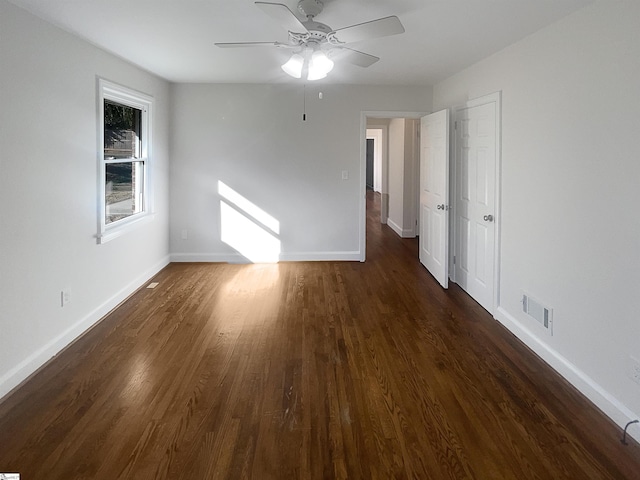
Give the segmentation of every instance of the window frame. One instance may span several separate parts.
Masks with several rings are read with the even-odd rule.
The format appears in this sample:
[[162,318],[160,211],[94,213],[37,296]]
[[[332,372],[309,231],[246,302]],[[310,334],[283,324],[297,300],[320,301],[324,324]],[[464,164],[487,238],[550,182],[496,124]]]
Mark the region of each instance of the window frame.
[[[153,97],[148,95],[98,77],[97,111],[98,143],[98,197],[97,206],[98,224],[97,243],[101,244],[119,236],[152,217],[152,193],[151,189],[152,165],[152,119]],[[141,124],[140,141],[141,145],[140,158],[111,159],[107,160],[104,154],[104,104],[105,100],[141,110]],[[141,188],[142,192],[142,202],[141,211],[110,223],[106,223],[106,177],[107,163],[127,163],[142,163],[143,176]]]

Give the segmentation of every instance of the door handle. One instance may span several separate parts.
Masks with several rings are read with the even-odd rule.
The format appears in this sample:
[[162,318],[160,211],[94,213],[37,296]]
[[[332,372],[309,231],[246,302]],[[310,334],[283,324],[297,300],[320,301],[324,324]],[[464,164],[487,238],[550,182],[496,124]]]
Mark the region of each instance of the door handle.
[[445,205],[443,204],[439,204],[441,205],[437,205],[437,209],[440,210],[445,210]]
[[489,214],[490,215],[486,215],[483,217],[484,221],[492,222],[494,218],[493,215]]

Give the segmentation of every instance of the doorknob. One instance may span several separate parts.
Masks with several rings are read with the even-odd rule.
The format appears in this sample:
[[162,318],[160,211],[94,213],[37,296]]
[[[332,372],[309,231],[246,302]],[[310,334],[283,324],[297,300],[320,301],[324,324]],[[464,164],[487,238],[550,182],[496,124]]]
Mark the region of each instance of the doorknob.
[[445,205],[443,204],[439,204],[441,205],[437,205],[437,209],[440,210],[445,210]]
[[493,219],[493,215],[488,214],[490,215],[485,215],[483,218],[485,221],[492,222],[494,218]]

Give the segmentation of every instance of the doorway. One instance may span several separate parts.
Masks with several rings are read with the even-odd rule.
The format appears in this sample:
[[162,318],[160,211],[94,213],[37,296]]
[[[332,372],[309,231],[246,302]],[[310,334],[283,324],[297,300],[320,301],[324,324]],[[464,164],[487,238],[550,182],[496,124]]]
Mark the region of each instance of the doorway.
[[[464,106],[454,109],[451,116],[452,140],[450,162],[450,193],[449,202],[446,207],[451,219],[448,235],[449,255],[449,279],[458,284],[492,315],[499,302],[499,297],[500,182],[501,96],[499,92],[467,102]],[[419,119],[426,114],[413,112],[363,112],[361,118],[361,152],[360,261],[366,261],[366,147],[367,119],[396,119],[400,118]],[[382,195],[388,194],[385,175],[389,166],[383,164]],[[416,213],[419,208],[419,171],[416,171]],[[468,200],[473,195],[479,205],[471,209]],[[478,180],[475,186],[470,185],[470,180],[479,179],[478,172],[483,172],[482,181]],[[491,144],[483,145],[477,142],[480,137]],[[487,160],[486,153],[494,156],[492,161]],[[494,119],[488,122],[486,114]],[[477,163],[475,167],[471,166],[472,161]],[[477,146],[476,153],[470,151]],[[469,188],[475,191],[471,196]]]
[[[389,176],[388,145],[389,127],[392,121],[401,119],[413,121],[416,129],[420,118],[425,114],[421,112],[398,112],[370,111],[361,113],[361,150],[360,189],[361,193],[360,202],[360,236],[359,240],[360,256],[360,261],[366,261],[366,215],[367,171],[366,146],[368,135],[368,130],[379,130],[382,139],[380,143],[382,149],[380,171],[381,223],[389,223]],[[418,193],[418,165],[408,177],[413,179],[406,191],[407,198],[412,197],[409,204],[413,212],[405,220],[403,215],[403,222],[398,222],[395,232],[402,236],[415,236],[417,226],[416,222],[418,207],[417,203]],[[374,163],[374,190],[376,190],[376,172]],[[417,158],[418,144],[411,147],[415,149]],[[415,220],[410,220],[411,216]]]
[[375,152],[375,139],[367,137],[366,142],[366,186],[367,190],[374,190],[374,174]]

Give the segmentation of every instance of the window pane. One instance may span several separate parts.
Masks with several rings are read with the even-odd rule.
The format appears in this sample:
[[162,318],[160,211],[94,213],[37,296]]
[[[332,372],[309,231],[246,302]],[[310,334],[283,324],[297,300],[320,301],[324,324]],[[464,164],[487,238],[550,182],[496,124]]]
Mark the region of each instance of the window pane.
[[141,158],[141,144],[140,140],[142,111],[139,109],[116,103],[105,99],[104,104],[104,159],[110,159],[133,158]]
[[105,201],[106,211],[105,223],[108,224],[143,211],[143,173],[144,162],[124,162],[120,163],[109,163],[105,165],[106,171],[106,183],[105,188],[106,196]]

